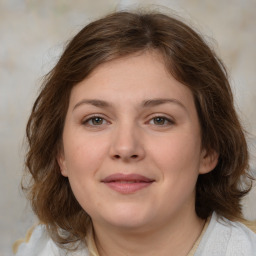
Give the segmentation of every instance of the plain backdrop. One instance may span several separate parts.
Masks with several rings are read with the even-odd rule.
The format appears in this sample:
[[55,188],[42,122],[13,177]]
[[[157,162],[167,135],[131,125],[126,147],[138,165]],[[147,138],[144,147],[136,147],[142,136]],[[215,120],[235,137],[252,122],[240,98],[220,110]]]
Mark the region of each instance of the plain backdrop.
[[[36,221],[20,189],[20,181],[24,164],[24,139],[26,122],[34,100],[37,94],[42,78],[56,62],[66,42],[87,23],[112,11],[129,6],[134,6],[136,2],[145,5],[151,3],[163,6],[165,11],[169,9],[181,16],[205,35],[207,39],[224,61],[229,71],[236,101],[236,105],[243,123],[248,132],[248,139],[251,155],[251,170],[256,173],[256,118],[255,114],[256,104],[256,49],[255,45],[256,37],[256,0],[229,0],[225,1],[217,0],[176,0],[156,1],[80,0],[69,1],[65,0],[0,0],[0,190],[0,256],[11,256],[11,244],[17,239],[24,236],[27,229]],[[244,201],[244,208],[245,216],[250,219],[256,219],[256,189],[254,189]]]

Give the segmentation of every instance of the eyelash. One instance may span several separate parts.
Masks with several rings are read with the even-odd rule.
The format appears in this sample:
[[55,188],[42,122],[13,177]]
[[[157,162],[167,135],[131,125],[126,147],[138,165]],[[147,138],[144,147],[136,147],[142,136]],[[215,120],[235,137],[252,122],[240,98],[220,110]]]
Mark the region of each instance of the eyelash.
[[98,118],[104,121],[106,121],[104,117],[103,119],[103,117],[98,115],[93,115],[95,116],[92,116],[82,121],[83,126],[84,125],[87,125],[93,127],[93,126],[97,127],[95,126],[99,126],[102,124],[99,125],[89,124],[89,122],[94,120]]
[[164,122],[168,122],[167,123],[159,125],[160,124],[154,124],[152,125],[163,126],[173,125],[174,123],[174,121],[164,116],[157,116],[159,115],[152,117],[149,122],[153,120],[160,119],[164,120]]
[[[150,122],[155,120],[158,119],[164,120],[164,124],[151,124],[153,125],[167,127],[165,126],[174,125],[175,123],[175,122],[169,118],[159,115],[157,115],[153,117],[147,122],[150,124]],[[101,123],[97,125],[98,124],[92,124],[88,123],[90,122],[97,119],[97,118],[102,120],[102,122],[107,122],[105,118],[101,116],[97,115],[94,115],[82,121],[82,124],[85,125],[93,127],[95,127],[103,125],[105,125]]]

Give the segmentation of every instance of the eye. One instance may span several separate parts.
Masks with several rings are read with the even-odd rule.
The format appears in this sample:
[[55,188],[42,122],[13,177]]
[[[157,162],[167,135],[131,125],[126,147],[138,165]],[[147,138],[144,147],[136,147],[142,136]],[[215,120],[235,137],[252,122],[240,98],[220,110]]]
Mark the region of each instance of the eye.
[[102,125],[107,124],[107,121],[103,118],[99,116],[95,116],[91,117],[87,119],[82,122],[83,125],[94,126],[98,126]]
[[162,126],[171,125],[175,123],[171,120],[165,117],[161,116],[157,116],[153,118],[152,118],[149,123],[155,125]]

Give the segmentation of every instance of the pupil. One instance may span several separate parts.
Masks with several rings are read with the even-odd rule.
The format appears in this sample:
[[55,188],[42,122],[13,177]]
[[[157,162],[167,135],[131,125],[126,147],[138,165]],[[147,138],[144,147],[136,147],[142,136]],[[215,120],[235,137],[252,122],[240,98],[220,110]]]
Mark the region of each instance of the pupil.
[[156,119],[155,117],[155,122],[158,124],[164,124],[164,118],[158,117]]
[[102,118],[97,117],[93,119],[93,123],[96,124],[101,124],[102,122]]

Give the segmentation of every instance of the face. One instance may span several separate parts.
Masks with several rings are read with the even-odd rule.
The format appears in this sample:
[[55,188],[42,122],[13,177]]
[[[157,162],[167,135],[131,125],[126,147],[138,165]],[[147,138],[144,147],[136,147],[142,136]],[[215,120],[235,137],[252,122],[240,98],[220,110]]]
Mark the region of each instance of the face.
[[217,162],[201,148],[201,138],[199,122],[191,91],[172,77],[166,70],[161,57],[155,53],[144,53],[139,55],[130,56],[105,63],[96,68],[92,74],[72,89],[63,132],[63,152],[58,156],[58,160],[62,174],[68,178],[74,194],[81,206],[91,217],[94,225],[103,225],[111,227],[128,228],[141,228],[157,226],[189,214],[195,215],[195,186],[198,175],[211,171]]

